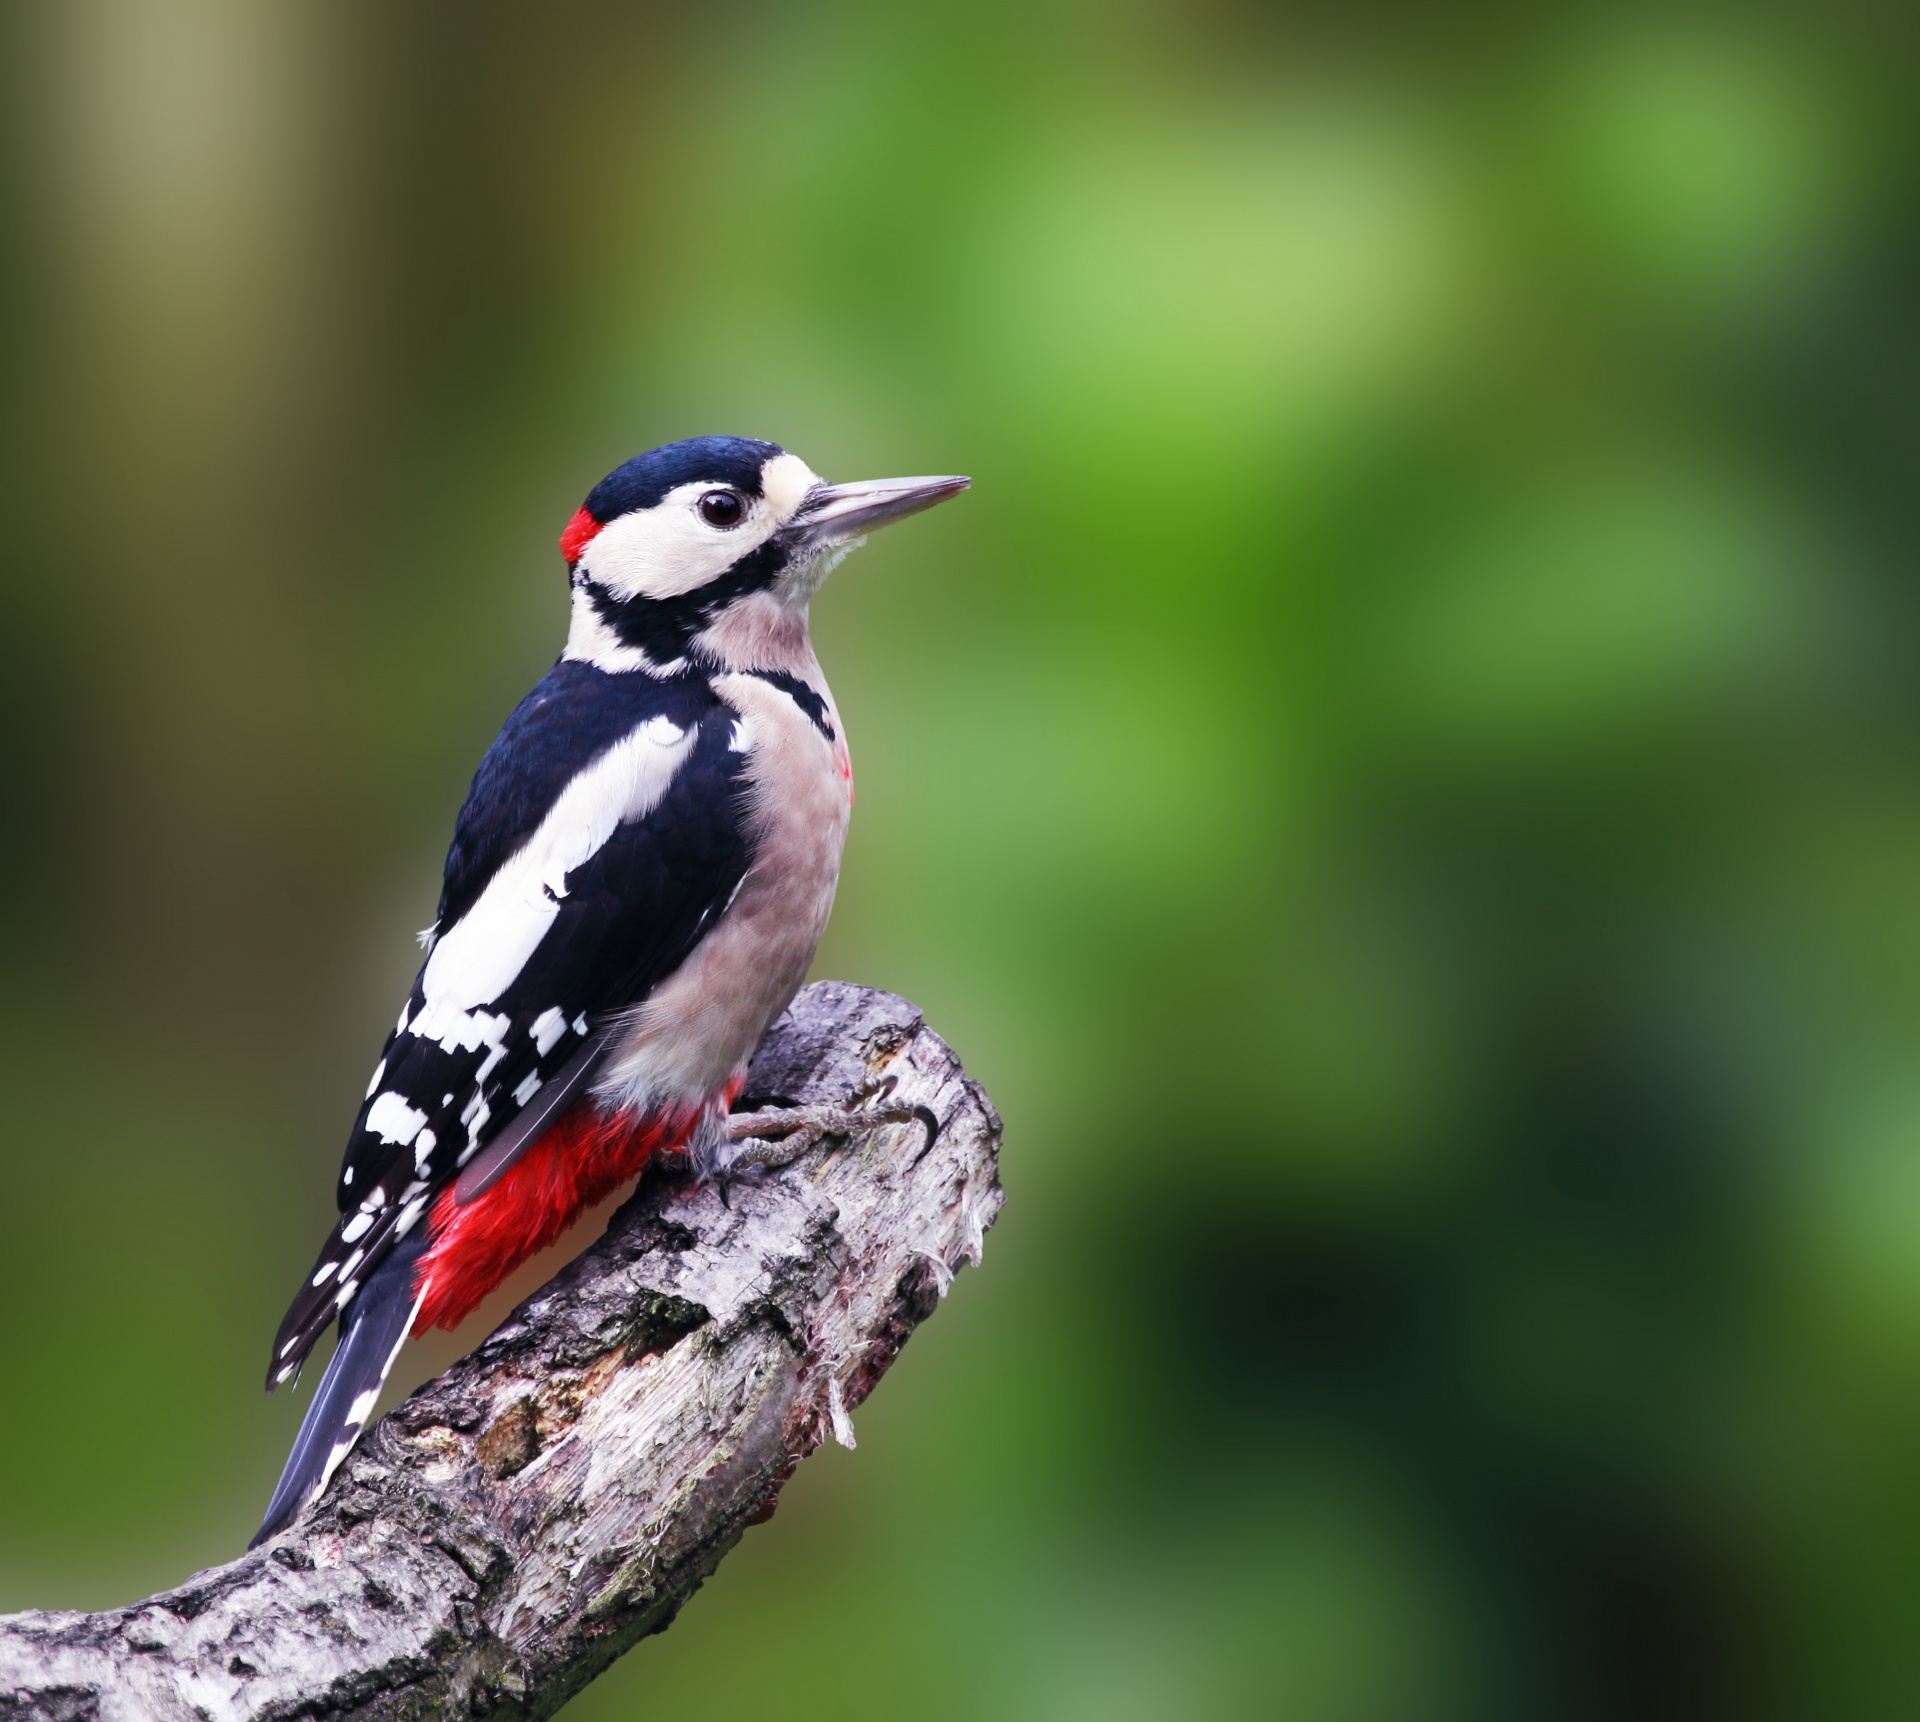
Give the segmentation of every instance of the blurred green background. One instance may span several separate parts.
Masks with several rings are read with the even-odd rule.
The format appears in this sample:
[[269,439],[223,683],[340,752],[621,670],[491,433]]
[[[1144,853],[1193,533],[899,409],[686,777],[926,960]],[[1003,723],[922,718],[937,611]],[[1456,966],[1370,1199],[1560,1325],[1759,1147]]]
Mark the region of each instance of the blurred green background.
[[339,1147],[433,903],[449,825],[480,750],[563,637],[558,531],[593,480],[635,450],[700,431],[773,437],[836,478],[967,470],[969,498],[881,537],[825,589],[814,632],[850,726],[861,792],[837,915],[817,968],[912,996],[1000,1102],[1011,1203],[986,1252],[859,1417],[860,1450],[822,1453],[671,1630],[618,1665],[569,1717],[1237,1719],[1904,1717],[1920,1714],[1920,127],[1914,10],[1853,0],[1717,7],[990,2],[961,8],[165,0],[18,1],[0,10],[1,724],[0,969],[0,1608],[117,1604],[239,1552],[302,1408],[258,1391],[268,1338],[325,1222]]

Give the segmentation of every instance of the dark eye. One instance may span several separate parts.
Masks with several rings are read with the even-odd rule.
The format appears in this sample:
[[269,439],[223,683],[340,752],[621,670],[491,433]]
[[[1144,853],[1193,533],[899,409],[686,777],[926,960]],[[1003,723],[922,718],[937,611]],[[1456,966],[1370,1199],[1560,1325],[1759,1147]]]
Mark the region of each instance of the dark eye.
[[741,496],[732,490],[718,489],[706,493],[700,498],[697,506],[702,518],[709,524],[718,528],[731,528],[740,523],[746,513],[746,506]]

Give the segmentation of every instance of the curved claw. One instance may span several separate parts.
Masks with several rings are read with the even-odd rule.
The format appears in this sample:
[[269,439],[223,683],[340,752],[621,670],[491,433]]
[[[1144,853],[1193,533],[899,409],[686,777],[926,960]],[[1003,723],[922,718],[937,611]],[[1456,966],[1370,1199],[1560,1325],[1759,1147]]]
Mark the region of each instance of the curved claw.
[[926,1136],[922,1147],[911,1163],[914,1168],[931,1152],[939,1137],[941,1124],[937,1116],[927,1106],[916,1104],[907,1109],[911,1117],[925,1126]]

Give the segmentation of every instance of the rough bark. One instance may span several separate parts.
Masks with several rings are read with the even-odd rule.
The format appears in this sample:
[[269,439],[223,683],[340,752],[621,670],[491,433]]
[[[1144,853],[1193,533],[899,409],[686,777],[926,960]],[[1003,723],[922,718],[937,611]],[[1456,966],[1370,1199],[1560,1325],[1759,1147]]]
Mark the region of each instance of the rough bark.
[[986,1095],[904,999],[831,981],[806,988],[760,1047],[741,1105],[836,1103],[890,1075],[898,1080],[889,1102],[925,1105],[942,1123],[931,1149],[919,1122],[872,1126],[722,1193],[665,1176],[645,1182],[596,1242],[468,1356],[377,1424],[302,1521],[258,1550],[137,1605],[93,1614],[31,1612],[0,1619],[0,1717],[139,1722],[210,1719],[548,1716],[645,1635],[662,1630],[749,1525],[768,1517],[786,1477],[829,1433],[852,1446],[850,1416],[981,1243],[1003,1200],[996,1172],[1000,1122]]

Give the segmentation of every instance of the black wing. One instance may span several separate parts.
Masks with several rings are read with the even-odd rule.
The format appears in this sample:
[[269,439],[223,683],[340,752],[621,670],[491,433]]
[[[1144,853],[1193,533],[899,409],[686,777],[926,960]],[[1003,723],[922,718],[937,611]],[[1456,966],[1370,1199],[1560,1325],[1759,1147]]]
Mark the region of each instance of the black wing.
[[281,1326],[267,1378],[270,1387],[286,1379],[396,1241],[417,1226],[434,1196],[555,1083],[579,1080],[578,1058],[610,1014],[639,1001],[682,962],[708,925],[723,912],[751,861],[744,817],[744,755],[735,748],[737,716],[700,677],[616,676],[564,660],[517,710],[484,760],[458,822],[430,951],[375,1072],[346,1150],[336,1197],[342,1216]]

